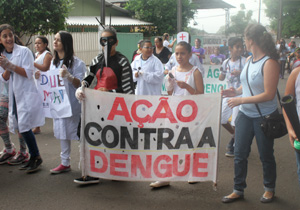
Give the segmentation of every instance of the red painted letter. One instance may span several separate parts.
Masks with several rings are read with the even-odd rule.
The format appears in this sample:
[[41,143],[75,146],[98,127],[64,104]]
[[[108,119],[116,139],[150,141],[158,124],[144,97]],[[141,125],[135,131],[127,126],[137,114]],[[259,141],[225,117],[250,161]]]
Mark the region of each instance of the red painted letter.
[[[124,116],[127,123],[128,122],[132,122],[132,120],[131,118],[125,102],[124,98],[118,97],[116,97],[110,112],[107,119],[110,120],[114,120],[115,115],[117,115]],[[121,110],[118,110],[119,104],[121,108]]]
[[146,158],[146,167],[144,167],[140,157],[139,155],[132,155],[131,160],[131,171],[132,177],[136,177],[137,175],[137,168],[139,168],[141,173],[142,177],[147,178],[151,178],[151,169],[152,155],[147,155]]
[[128,155],[122,154],[110,154],[110,174],[112,175],[119,176],[128,177],[128,172],[126,172],[116,171],[116,168],[126,168],[126,163],[119,163],[115,161],[118,160],[126,160],[128,159]]
[[166,169],[165,173],[161,173],[158,168],[160,162],[162,161],[169,162],[173,160],[168,156],[166,155],[161,155],[159,156],[158,156],[154,162],[153,169],[156,176],[160,178],[171,177],[172,175],[172,164],[163,164],[163,162],[160,166],[161,169]]
[[[151,119],[150,122],[150,123],[154,123],[155,122],[157,118],[167,118],[169,119],[171,123],[177,123],[177,121],[174,116],[170,107],[167,100],[169,98],[163,97],[161,97],[160,100],[161,100]],[[162,109],[166,110],[165,111],[165,113],[161,113]]]
[[[136,111],[138,106],[143,104],[144,105],[148,107],[149,109],[152,105],[149,101],[145,100],[137,100],[139,101],[135,101],[132,106],[131,111],[132,117],[135,121],[139,123],[138,127],[141,128],[142,128],[145,126],[142,124],[148,122],[151,118],[151,116],[147,115],[143,118],[141,118],[137,115]],[[147,113],[146,111],[145,113]]]
[[[101,151],[90,150],[90,161],[91,171],[93,172],[102,173],[106,172],[108,166],[108,162],[106,157],[104,153],[100,152]],[[99,165],[100,165],[99,159],[101,159],[103,164],[101,168]],[[97,160],[96,158],[97,156]]]
[[185,157],[185,161],[183,161],[184,163],[184,170],[181,172],[178,171],[178,167],[179,163],[178,158],[179,160],[178,155],[174,155],[173,158],[173,174],[177,176],[184,176],[188,174],[190,169],[190,154],[186,154]]
[[[182,122],[189,122],[193,121],[196,117],[198,112],[198,108],[196,103],[194,101],[190,100],[185,100],[181,102],[180,102],[177,108],[176,113],[178,119]],[[192,111],[191,115],[186,117],[182,115],[182,108],[186,105],[190,105],[192,109]]]
[[207,163],[203,163],[199,162],[199,159],[208,159],[208,153],[194,153],[193,158],[193,176],[196,177],[206,177],[208,176],[208,172],[200,172],[198,171],[199,167],[201,169],[207,169]]

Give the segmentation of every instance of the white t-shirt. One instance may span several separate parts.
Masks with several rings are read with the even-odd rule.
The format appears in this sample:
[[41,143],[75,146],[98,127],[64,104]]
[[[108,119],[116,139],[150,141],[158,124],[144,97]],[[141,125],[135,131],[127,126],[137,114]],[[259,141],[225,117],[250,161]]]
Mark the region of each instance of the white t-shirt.
[[170,43],[169,42],[168,40],[164,40],[163,42],[163,46],[169,49],[170,52],[172,52],[172,48],[168,47]]

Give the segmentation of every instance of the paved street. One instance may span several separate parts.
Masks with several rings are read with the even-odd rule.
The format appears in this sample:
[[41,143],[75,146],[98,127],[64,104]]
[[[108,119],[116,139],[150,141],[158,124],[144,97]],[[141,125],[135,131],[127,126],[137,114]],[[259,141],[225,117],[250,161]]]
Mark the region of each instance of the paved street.
[[[44,161],[41,169],[38,173],[32,174],[26,174],[22,171],[18,170],[18,166],[0,165],[0,209],[46,209],[62,209],[66,210],[71,209],[98,209],[121,210],[143,209],[164,210],[223,209],[244,209],[248,210],[259,209],[269,210],[284,209],[292,210],[300,209],[300,190],[297,179],[296,164],[294,152],[290,146],[287,136],[276,140],[275,145],[275,153],[277,164],[277,176],[276,199],[273,203],[267,204],[260,203],[259,199],[263,193],[262,176],[262,169],[257,150],[256,143],[253,144],[251,153],[249,159],[248,176],[247,181],[248,186],[245,192],[245,200],[240,201],[230,204],[225,204],[221,203],[221,198],[225,195],[231,193],[233,185],[233,159],[225,157],[225,148],[230,138],[229,134],[223,129],[221,130],[218,184],[216,191],[212,186],[212,182],[192,184],[192,185],[185,182],[172,183],[170,187],[154,190],[149,187],[149,182],[120,182],[108,180],[102,180],[100,184],[87,186],[80,186],[74,183],[73,179],[81,176],[81,172],[78,167],[79,157],[79,151],[78,142],[73,142],[72,146],[71,161],[72,171],[64,174],[52,175],[49,172],[50,169],[57,166],[60,162],[60,143],[53,137],[52,126],[52,120],[47,119],[46,124],[42,129],[42,133],[36,136],[39,147]],[[286,79],[280,81],[279,87],[280,93],[283,93],[286,81]],[[18,146],[17,136],[13,135],[12,140]],[[3,146],[3,141],[1,140],[0,145]]]

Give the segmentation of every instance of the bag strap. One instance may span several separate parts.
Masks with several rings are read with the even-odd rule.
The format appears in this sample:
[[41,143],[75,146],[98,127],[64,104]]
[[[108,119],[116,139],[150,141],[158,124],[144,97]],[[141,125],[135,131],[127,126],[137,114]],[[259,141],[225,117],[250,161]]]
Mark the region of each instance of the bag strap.
[[[252,96],[254,96],[254,95],[250,86],[248,78],[248,71],[251,60],[250,59],[252,59],[252,56],[249,60],[248,63],[246,71],[246,78],[248,86]],[[255,103],[255,105],[261,117],[262,119],[263,117],[257,103]]]
[[[248,78],[248,71],[249,67],[252,57],[249,59],[248,65],[246,71],[246,78],[248,86],[252,96],[254,96],[254,95],[250,86]],[[262,114],[261,113],[260,109],[257,103],[255,103],[255,105],[261,117],[263,118]],[[280,95],[277,87],[277,94],[279,103],[282,109],[282,105],[280,101]],[[263,64],[262,68],[261,72],[262,70],[262,76],[263,74],[263,70],[264,64]],[[264,62],[265,63],[268,59]]]

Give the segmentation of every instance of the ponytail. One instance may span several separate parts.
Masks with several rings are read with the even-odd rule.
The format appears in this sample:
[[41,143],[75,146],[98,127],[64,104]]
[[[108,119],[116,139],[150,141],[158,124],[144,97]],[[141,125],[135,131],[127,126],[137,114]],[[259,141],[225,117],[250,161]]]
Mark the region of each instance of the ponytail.
[[259,24],[251,24],[247,26],[245,30],[245,35],[247,39],[250,39],[254,41],[261,49],[266,55],[275,60],[279,60],[279,56],[275,47],[275,44],[273,39],[270,33],[268,33],[265,27]]

